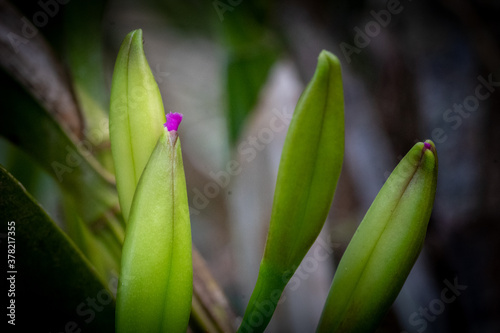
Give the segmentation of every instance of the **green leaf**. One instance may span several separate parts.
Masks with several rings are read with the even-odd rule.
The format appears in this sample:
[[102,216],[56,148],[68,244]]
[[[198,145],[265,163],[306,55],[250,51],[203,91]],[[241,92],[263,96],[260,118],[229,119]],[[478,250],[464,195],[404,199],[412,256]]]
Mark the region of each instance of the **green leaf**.
[[[64,66],[57,57],[41,33],[28,23],[23,23],[23,16],[13,7],[7,3],[0,10],[0,23],[1,37],[7,38],[1,49],[0,63],[11,78],[1,71],[0,78],[5,87],[5,97],[2,101],[6,111],[1,114],[0,133],[32,158],[54,178],[63,191],[65,207],[68,216],[74,217],[65,221],[69,230],[76,229],[79,223],[86,223],[85,228],[91,230],[97,239],[111,233],[117,234],[112,238],[108,237],[103,245],[115,247],[120,244],[119,237],[121,227],[113,229],[109,217],[111,212],[116,211],[118,202],[112,176],[104,170],[94,157],[98,148],[95,141],[85,138],[84,123]],[[89,256],[102,273],[114,270],[116,275],[116,266],[119,262],[119,255],[105,267],[96,262],[101,257],[105,258],[108,253],[101,252],[101,256]],[[35,32],[28,43],[18,37],[27,31]],[[101,137],[107,137],[107,128],[102,129],[96,134]],[[73,233],[72,237],[77,240],[79,235]],[[92,131],[93,138],[96,133]]]
[[85,136],[95,147],[93,154],[107,170],[113,171],[111,151],[109,145],[109,134],[108,115],[109,99],[108,88],[105,84],[104,57],[102,31],[103,14],[108,1],[91,0],[87,1],[75,1],[64,6],[64,27],[60,30],[64,38],[64,54],[66,58],[76,98],[85,121]]
[[112,176],[103,169],[91,154],[93,146],[85,140],[76,143],[61,126],[56,119],[38,104],[14,81],[0,71],[0,81],[8,83],[4,86],[3,91],[8,98],[2,101],[6,111],[1,113],[0,134],[22,149],[44,168],[58,183],[67,195],[72,198],[79,215],[85,223],[93,223],[107,212],[114,209],[119,205]]
[[[88,244],[93,243],[100,249],[98,254],[90,255],[91,251],[84,251],[92,263],[98,267],[103,277],[107,277],[118,272],[118,267],[120,260],[120,250],[123,237],[123,227],[112,220],[111,215],[117,210],[118,200],[115,187],[111,180],[111,176],[104,171],[86,148],[90,147],[87,141],[82,141],[78,148],[54,119],[32,99],[13,81],[4,88],[9,97],[3,101],[9,112],[2,114],[0,125],[0,133],[23,150],[41,166],[49,175],[55,179],[55,184],[61,188],[64,198],[65,224],[71,237],[79,246],[83,245],[79,240],[81,236],[76,230],[80,230],[79,223],[85,223],[87,231],[92,233],[93,238],[88,238]],[[109,253],[103,251],[102,246],[112,247],[115,254],[109,259]],[[107,258],[105,266],[98,263]],[[9,80],[0,73],[0,79]],[[81,248],[90,250],[89,245]],[[101,238],[108,236],[107,241]]]
[[113,228],[113,220],[111,216],[106,216],[101,220],[91,225],[84,223],[78,214],[72,201],[67,197],[63,198],[66,230],[67,234],[71,238],[86,257],[93,265],[98,273],[107,280],[116,278],[120,270],[121,250],[123,242],[123,230],[120,226],[117,230]]
[[163,130],[163,125],[166,121],[160,92],[151,71],[144,53],[143,47],[142,30],[138,29],[131,32],[125,37],[118,54],[113,74],[110,108],[110,135],[112,152],[114,163],[120,204],[125,221],[127,221],[136,186],[154,148]]
[[437,152],[431,140],[416,144],[400,162],[391,174],[370,207],[349,244],[338,266],[323,312],[318,328],[318,332],[373,332],[397,296],[417,258],[423,245],[428,224],[433,205],[436,188],[438,167]]
[[[84,331],[101,332],[112,332],[114,328],[114,300],[111,293],[92,267],[73,243],[53,222],[44,211],[24,189],[22,185],[0,165],[0,189],[2,196],[0,203],[0,217],[2,225],[2,233],[7,236],[1,239],[2,252],[7,254],[7,248],[14,249],[12,266],[7,269],[17,273],[7,273],[8,277],[15,276],[15,285],[15,298],[16,312],[15,320],[16,328],[21,330],[36,327],[37,331],[65,331],[67,327],[80,328]],[[88,301],[96,303],[94,308]]]
[[[323,50],[319,56],[316,72],[298,102],[288,131],[280,162],[268,236],[257,282],[241,325],[239,331],[262,332],[270,320],[282,292],[287,283],[317,237],[323,226],[330,208],[342,165],[344,149],[344,110],[342,81],[339,61],[334,55]],[[256,315],[262,317],[262,321],[255,322]],[[262,307],[268,309],[263,312]]]
[[256,52],[241,54],[230,54],[227,66],[227,79],[226,86],[228,97],[228,120],[230,141],[234,144],[238,139],[248,116],[256,105],[262,88],[267,80],[269,72],[276,59],[276,54],[271,50],[261,50]]
[[[83,100],[79,100],[86,122],[99,120],[107,114],[106,110],[109,102],[108,92],[105,83],[102,32],[101,25],[107,1],[90,0],[85,2],[73,2],[65,6],[64,19],[64,28],[65,54],[67,58],[72,78],[76,86],[77,97],[80,98],[81,93],[83,93],[94,101],[99,107],[98,109],[91,107]],[[95,124],[91,129],[99,126]]]
[[168,132],[166,128],[160,138],[142,175],[134,197],[129,221],[127,225],[122,260],[122,265],[117,298],[117,332],[186,332],[190,314],[193,288],[193,271],[191,248],[191,234],[187,194],[180,142],[175,131]]
[[240,5],[237,10],[225,13],[223,22],[218,25],[222,39],[228,50],[228,57],[226,71],[227,115],[229,139],[232,144],[236,143],[247,119],[256,106],[263,87],[268,79],[271,68],[278,58],[280,48],[280,44],[269,27],[269,21],[262,17],[268,15],[269,9],[256,3],[248,3]]

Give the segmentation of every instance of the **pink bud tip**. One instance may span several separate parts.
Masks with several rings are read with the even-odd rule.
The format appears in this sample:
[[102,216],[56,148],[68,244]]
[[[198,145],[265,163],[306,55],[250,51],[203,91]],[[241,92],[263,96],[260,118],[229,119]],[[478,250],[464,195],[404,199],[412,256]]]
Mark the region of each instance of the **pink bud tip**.
[[430,143],[426,142],[424,142],[424,149],[429,149],[429,151],[432,147]]
[[178,113],[171,113],[171,112],[166,115],[166,122],[164,125],[164,127],[166,127],[168,131],[177,131],[180,123],[181,123],[183,116],[182,114]]

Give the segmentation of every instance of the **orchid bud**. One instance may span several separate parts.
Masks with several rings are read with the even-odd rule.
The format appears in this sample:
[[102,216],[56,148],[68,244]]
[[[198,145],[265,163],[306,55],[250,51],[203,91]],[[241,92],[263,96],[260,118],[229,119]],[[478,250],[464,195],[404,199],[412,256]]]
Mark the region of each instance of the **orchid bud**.
[[122,256],[121,271],[117,296],[117,308],[116,327],[118,333],[133,332],[186,332],[190,314],[193,289],[193,278],[191,233],[187,194],[180,142],[177,133],[177,128],[182,118],[181,114],[168,114],[165,127],[142,174],[135,193],[126,230]]
[[[287,135],[282,153],[278,174],[269,230],[265,251],[261,264],[257,282],[245,313],[239,332],[262,332],[269,322],[282,292],[288,282],[322,229],[331,205],[341,169],[344,150],[344,105],[340,63],[334,55],[326,51],[322,51],[319,56],[315,74],[298,101]],[[261,311],[264,306],[267,311]]]
[[387,180],[364,217],[348,246],[337,268],[318,328],[317,332],[373,332],[399,293],[422,248],[434,200],[437,181],[438,162],[436,150],[432,141],[428,140],[416,144],[400,162]]
[[112,83],[110,109],[110,138],[120,205],[125,221],[127,221],[135,189],[145,166],[163,130],[162,125],[165,121],[164,108],[159,90],[145,56],[143,48],[142,30],[138,29],[129,33],[124,40],[120,48],[115,65]]

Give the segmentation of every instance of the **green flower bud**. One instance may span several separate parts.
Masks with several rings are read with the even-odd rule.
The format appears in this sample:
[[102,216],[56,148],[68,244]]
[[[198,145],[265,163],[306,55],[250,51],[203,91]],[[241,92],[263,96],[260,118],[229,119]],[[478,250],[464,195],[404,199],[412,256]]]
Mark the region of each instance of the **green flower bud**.
[[262,332],[269,322],[284,288],[322,229],[331,205],[337,182],[340,174],[344,150],[344,106],[340,64],[335,55],[323,50],[319,56],[316,72],[298,102],[288,131],[281,158],[268,236],[264,255],[260,267],[258,279],[239,330],[241,332]]
[[417,143],[400,162],[387,180],[364,217],[348,246],[338,266],[322,315],[317,332],[373,332],[397,296],[417,258],[423,245],[436,191],[438,164],[436,149],[431,140]]
[[117,332],[186,332],[190,314],[193,289],[192,247],[188,203],[180,140],[178,139],[175,125],[175,131],[165,128],[143,172],[136,190],[126,231],[122,256],[121,271],[117,296],[117,309],[116,324]]
[[163,130],[162,124],[166,121],[160,93],[145,56],[143,48],[142,30],[138,29],[129,33],[123,41],[118,54],[113,75],[110,104],[110,138],[120,204],[125,221],[127,221],[135,189],[145,166]]

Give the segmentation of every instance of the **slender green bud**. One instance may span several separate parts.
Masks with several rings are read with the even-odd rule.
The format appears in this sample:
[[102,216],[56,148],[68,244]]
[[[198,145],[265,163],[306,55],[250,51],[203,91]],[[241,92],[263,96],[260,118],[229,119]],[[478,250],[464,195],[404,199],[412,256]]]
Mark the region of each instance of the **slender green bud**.
[[[116,328],[118,333],[133,332],[186,332],[190,315],[193,286],[192,250],[189,212],[185,179],[181,150],[181,145],[176,132],[179,120],[174,127],[165,128],[143,172],[135,194],[126,230],[117,298]],[[167,119],[176,118],[178,114],[168,114]]]
[[145,166],[163,130],[162,125],[165,121],[164,108],[159,90],[145,56],[143,48],[142,30],[138,29],[129,33],[124,40],[120,48],[115,65],[113,76],[110,103],[110,138],[120,204],[125,221],[127,221],[135,189]]
[[331,205],[342,164],[344,149],[344,106],[340,62],[334,55],[326,51],[322,51],[319,56],[316,72],[298,102],[288,131],[281,158],[268,236],[264,255],[260,267],[258,279],[238,332],[262,332],[270,321],[284,288],[322,229]]
[[364,217],[348,246],[338,266],[322,315],[317,332],[373,332],[397,296],[417,258],[423,245],[436,191],[438,164],[436,149],[431,140],[416,144],[400,162],[387,180]]

